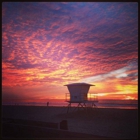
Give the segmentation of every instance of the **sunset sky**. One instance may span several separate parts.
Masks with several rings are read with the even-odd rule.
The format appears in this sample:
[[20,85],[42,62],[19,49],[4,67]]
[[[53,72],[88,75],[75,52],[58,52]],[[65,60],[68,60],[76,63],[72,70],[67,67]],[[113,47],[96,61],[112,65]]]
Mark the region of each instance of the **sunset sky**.
[[64,2],[3,2],[2,5],[2,101],[38,101],[50,99],[65,99],[65,93],[68,93],[67,87],[63,85],[71,83],[80,82],[90,83],[96,85],[90,88],[90,93],[98,93],[98,99],[138,99],[138,18],[138,3],[134,2]]

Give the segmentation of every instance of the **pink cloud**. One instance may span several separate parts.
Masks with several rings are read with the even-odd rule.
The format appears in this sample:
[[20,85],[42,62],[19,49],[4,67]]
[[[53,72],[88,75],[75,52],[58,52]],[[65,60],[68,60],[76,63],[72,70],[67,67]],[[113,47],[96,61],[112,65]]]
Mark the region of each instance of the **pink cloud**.
[[[54,89],[52,86],[60,87],[66,83],[78,81],[85,78],[95,76],[100,76],[125,67],[130,63],[136,61],[137,63],[138,55],[138,48],[137,31],[138,27],[137,20],[137,5],[133,4],[117,4],[107,3],[109,4],[101,3],[103,4],[98,3],[38,3],[34,4],[20,3],[21,9],[10,3],[3,5],[4,15],[3,13],[2,32],[2,70],[3,82],[2,80],[3,87],[12,87],[13,89],[19,86],[24,91],[24,87],[29,88],[39,96],[39,90],[35,91],[33,87],[38,86],[38,89],[44,88],[41,91],[44,97],[46,88],[49,87],[49,92]],[[127,80],[133,85],[132,79],[136,79],[138,75],[134,75],[138,69],[136,67],[134,72],[127,71],[126,74],[128,74]],[[126,81],[114,77],[112,78],[116,83],[127,84]],[[111,92],[116,91],[114,83],[113,89],[109,88],[109,84],[106,85],[106,90]],[[58,92],[60,93],[64,90],[63,88]],[[117,77],[124,77],[121,74]],[[53,91],[53,95],[55,96],[55,91]],[[33,96],[32,92],[30,96]]]

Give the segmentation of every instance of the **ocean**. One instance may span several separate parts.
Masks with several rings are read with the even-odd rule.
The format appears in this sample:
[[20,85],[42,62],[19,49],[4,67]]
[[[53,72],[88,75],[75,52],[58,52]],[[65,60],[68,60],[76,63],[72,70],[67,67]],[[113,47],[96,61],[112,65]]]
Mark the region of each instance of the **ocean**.
[[[138,100],[100,100],[96,103],[95,104],[97,108],[111,108],[126,109],[138,109]],[[47,106],[47,102],[13,102],[15,103],[11,102],[6,102],[8,103],[2,103],[2,105],[16,105],[31,106]],[[49,104],[49,106],[61,106],[65,107],[63,106],[67,107],[68,106],[68,102],[63,101],[59,102],[61,101],[58,102],[54,101],[50,101]],[[71,106],[78,106],[78,104],[76,103],[72,103]],[[85,105],[90,106],[91,106],[91,103],[89,103]]]

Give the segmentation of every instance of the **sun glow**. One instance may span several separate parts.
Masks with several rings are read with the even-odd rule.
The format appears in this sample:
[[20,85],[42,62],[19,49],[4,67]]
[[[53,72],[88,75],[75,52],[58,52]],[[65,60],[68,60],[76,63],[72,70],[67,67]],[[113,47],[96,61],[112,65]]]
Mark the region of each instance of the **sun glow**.
[[123,99],[128,100],[136,100],[136,98],[131,96],[127,96]]
[[136,85],[116,85],[117,90],[123,92],[123,94],[129,94],[129,93],[133,94],[138,92],[138,86]]

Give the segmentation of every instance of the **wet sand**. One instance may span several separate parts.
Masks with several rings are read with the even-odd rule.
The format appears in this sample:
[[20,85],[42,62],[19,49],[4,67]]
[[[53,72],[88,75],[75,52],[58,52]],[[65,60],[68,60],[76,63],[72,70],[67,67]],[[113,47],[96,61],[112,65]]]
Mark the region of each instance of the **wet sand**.
[[67,120],[68,130],[66,131],[71,132],[75,132],[85,134],[91,134],[96,136],[116,138],[131,139],[137,138],[138,132],[138,110],[130,109],[121,109],[95,108],[84,110],[86,109],[80,108],[79,110],[74,107],[70,108],[69,113],[67,113],[67,107],[55,107],[35,106],[2,106],[2,119],[7,118],[17,119],[34,121],[51,122],[61,124],[59,123],[63,120]]

